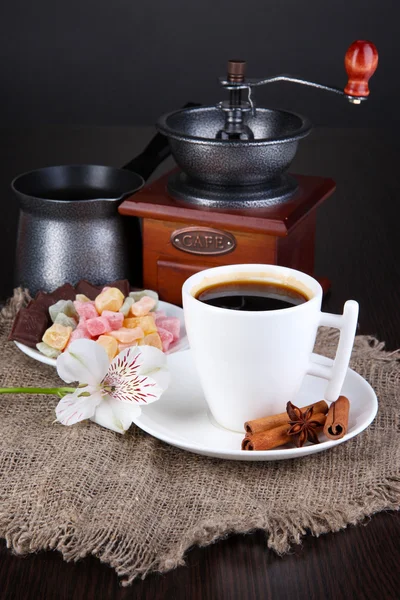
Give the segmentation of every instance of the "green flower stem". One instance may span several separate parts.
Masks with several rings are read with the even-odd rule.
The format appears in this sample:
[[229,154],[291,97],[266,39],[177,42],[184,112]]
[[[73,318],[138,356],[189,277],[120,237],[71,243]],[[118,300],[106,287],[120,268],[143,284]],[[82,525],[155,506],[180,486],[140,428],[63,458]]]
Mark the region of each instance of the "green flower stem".
[[63,395],[75,392],[75,388],[65,387],[48,388],[28,387],[12,387],[8,388],[0,388],[0,394],[24,393],[39,394],[50,394]]

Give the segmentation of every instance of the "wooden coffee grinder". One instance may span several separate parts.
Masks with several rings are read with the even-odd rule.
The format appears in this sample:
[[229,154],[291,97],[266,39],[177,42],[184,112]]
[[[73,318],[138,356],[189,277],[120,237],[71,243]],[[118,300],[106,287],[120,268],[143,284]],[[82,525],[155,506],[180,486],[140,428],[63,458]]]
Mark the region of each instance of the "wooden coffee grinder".
[[[349,48],[344,59],[349,80],[344,90],[284,75],[261,79],[245,79],[245,61],[229,60],[227,76],[220,78],[220,84],[229,91],[229,100],[212,107],[200,107],[178,110],[161,117],[157,124],[158,130],[168,137],[172,154],[179,168],[162,177],[122,203],[119,208],[120,214],[142,218],[143,254],[143,287],[157,290],[162,300],[181,305],[181,287],[185,279],[199,270],[225,264],[258,263],[280,264],[313,274],[316,209],[336,188],[333,180],[319,177],[288,174],[288,169],[295,155],[299,141],[310,132],[311,126],[307,118],[290,112],[256,107],[254,103],[254,87],[278,81],[287,81],[307,85],[342,95],[353,104],[359,104],[369,96],[368,81],[377,68],[378,56],[375,45],[366,41],[356,41]],[[322,280],[323,287],[327,289],[329,282]]]

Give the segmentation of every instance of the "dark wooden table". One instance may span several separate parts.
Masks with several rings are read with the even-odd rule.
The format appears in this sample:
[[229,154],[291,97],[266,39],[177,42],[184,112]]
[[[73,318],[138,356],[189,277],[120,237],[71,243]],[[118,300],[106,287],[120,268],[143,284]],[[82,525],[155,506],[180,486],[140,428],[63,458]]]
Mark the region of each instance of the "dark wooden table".
[[[318,538],[306,537],[302,545],[281,559],[267,548],[265,534],[257,532],[244,536],[235,535],[204,549],[195,548],[187,553],[187,565],[164,575],[150,575],[143,581],[136,581],[129,589],[121,588],[113,570],[91,557],[74,564],[64,563],[60,554],[51,551],[17,558],[0,541],[0,599],[73,600],[142,598],[199,600],[296,599],[325,600],[400,599],[400,514],[387,512],[376,515],[361,525]],[[303,142],[292,168],[293,172],[333,177],[337,183],[337,192],[318,209],[316,274],[330,278],[333,288],[325,301],[324,310],[340,311],[346,298],[356,298],[361,306],[359,333],[375,335],[386,342],[389,349],[400,347],[400,237],[397,202],[400,195],[400,150],[394,131],[319,129]],[[13,281],[13,259],[18,211],[16,202],[9,190],[9,181],[18,173],[45,165],[78,162],[88,162],[120,166],[139,152],[151,135],[151,130],[146,128],[55,128],[1,130],[0,139],[0,176],[2,232],[0,239],[2,274],[0,281],[0,299],[10,295]]]

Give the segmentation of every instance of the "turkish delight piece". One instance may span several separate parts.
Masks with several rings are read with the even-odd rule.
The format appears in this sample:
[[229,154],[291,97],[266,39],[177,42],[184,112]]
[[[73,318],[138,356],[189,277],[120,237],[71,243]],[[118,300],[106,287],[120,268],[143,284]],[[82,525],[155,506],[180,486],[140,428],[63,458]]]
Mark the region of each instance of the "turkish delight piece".
[[134,291],[129,293],[129,297],[133,298],[135,302],[137,302],[142,298],[146,296],[154,299],[156,301],[152,310],[156,310],[158,306],[158,302],[159,298],[157,292],[156,292],[152,290],[140,290],[138,291]]
[[157,329],[155,321],[152,315],[150,314],[143,317],[131,317],[124,319],[123,325],[128,328],[132,328],[141,327],[145,335],[152,333],[157,332]]
[[164,349],[163,348],[160,336],[158,333],[153,333],[144,337],[143,339],[139,340],[139,345],[147,345],[155,347],[162,351]]
[[66,327],[62,325],[54,323],[51,327],[46,330],[43,336],[42,341],[53,348],[62,351],[67,345],[72,332],[72,327]]
[[158,327],[158,333],[161,340],[163,352],[167,352],[172,342],[174,341],[173,334],[169,331],[160,327]]
[[119,310],[119,312],[123,314],[126,318],[127,317],[134,302],[134,299],[128,296],[129,297],[126,297],[123,303],[123,304]]
[[112,361],[114,357],[118,354],[118,344],[117,340],[113,337],[108,335],[100,335],[98,339],[96,340],[98,344],[100,344],[106,351],[110,361]]
[[110,287],[119,289],[122,293],[124,297],[128,296],[130,291],[130,285],[128,280],[126,279],[122,279],[114,281],[108,284],[109,286]]
[[99,315],[96,309],[93,301],[87,302],[81,302],[76,300],[74,303],[75,308],[79,316],[88,319],[94,318],[99,316]]
[[91,337],[89,332],[87,328],[87,319],[84,317],[80,317],[77,328],[78,329],[83,331],[87,337]]
[[107,333],[111,331],[111,326],[107,318],[103,316],[97,316],[97,317],[89,319],[85,322],[85,324],[89,333],[92,337],[96,337],[103,334]]
[[83,294],[77,294],[75,300],[81,302],[91,302],[90,298]]
[[139,327],[132,329],[124,328],[110,332],[109,335],[113,336],[120,343],[124,344],[128,344],[133,342],[139,339],[144,337],[144,331]]
[[124,301],[124,297],[121,291],[117,288],[110,288],[105,291],[100,293],[95,300],[95,305],[98,313],[101,314],[105,310],[111,311],[118,312],[122,305]]
[[102,312],[102,316],[105,317],[109,321],[111,329],[114,330],[121,328],[123,325],[124,317],[122,313],[118,312],[110,311],[106,310]]
[[49,312],[52,322],[56,322],[55,321],[59,313],[64,313],[68,317],[78,318],[78,314],[73,302],[70,300],[65,300],[61,299],[54,304],[49,307]]
[[155,299],[148,296],[144,296],[134,303],[131,308],[131,315],[138,317],[144,316],[148,314],[154,307],[156,303]]
[[73,318],[68,316],[62,312],[59,312],[54,322],[55,323],[71,327],[73,331],[74,330],[75,330],[77,326],[77,321]]
[[72,331],[68,344],[68,346],[74,341],[78,339],[92,339],[88,331],[82,327],[78,327],[73,331]]
[[119,353],[128,348],[134,347],[138,345],[138,341],[136,339],[136,341],[129,343],[124,344],[122,343],[118,343],[118,353]]
[[49,358],[57,358],[61,353],[61,351],[54,348],[53,348],[44,342],[38,342],[40,343],[36,344],[36,348],[44,355]]
[[163,318],[157,318],[156,323],[158,329],[161,327],[166,330],[170,332],[173,336],[173,340],[175,341],[179,340],[180,336],[180,330],[181,324],[179,318],[173,317],[167,317]]

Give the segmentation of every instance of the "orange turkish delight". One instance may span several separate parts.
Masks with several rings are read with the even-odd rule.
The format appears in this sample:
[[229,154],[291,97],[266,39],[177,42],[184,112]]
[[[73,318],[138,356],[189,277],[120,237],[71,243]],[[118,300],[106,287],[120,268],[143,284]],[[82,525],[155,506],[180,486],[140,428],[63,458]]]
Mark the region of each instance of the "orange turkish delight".
[[156,304],[156,300],[147,296],[143,296],[140,300],[136,302],[132,305],[130,310],[131,314],[135,317],[141,317],[146,315],[154,308]]
[[120,343],[125,344],[129,344],[139,339],[144,337],[144,332],[139,326],[133,329],[129,329],[124,327],[117,330],[109,332],[109,335],[113,337]]
[[100,335],[98,339],[97,338],[97,343],[104,347],[106,351],[110,361],[112,361],[114,357],[118,354],[119,349],[118,348],[118,344],[117,340],[113,337],[108,335]]
[[125,318],[123,323],[124,327],[131,328],[141,327],[145,335],[157,332],[157,329],[155,321],[152,315],[148,315],[141,317],[133,317]]
[[162,351],[163,349],[162,343],[160,337],[158,333],[152,333],[148,335],[147,335],[143,338],[139,340],[139,345],[147,345],[155,347]]

